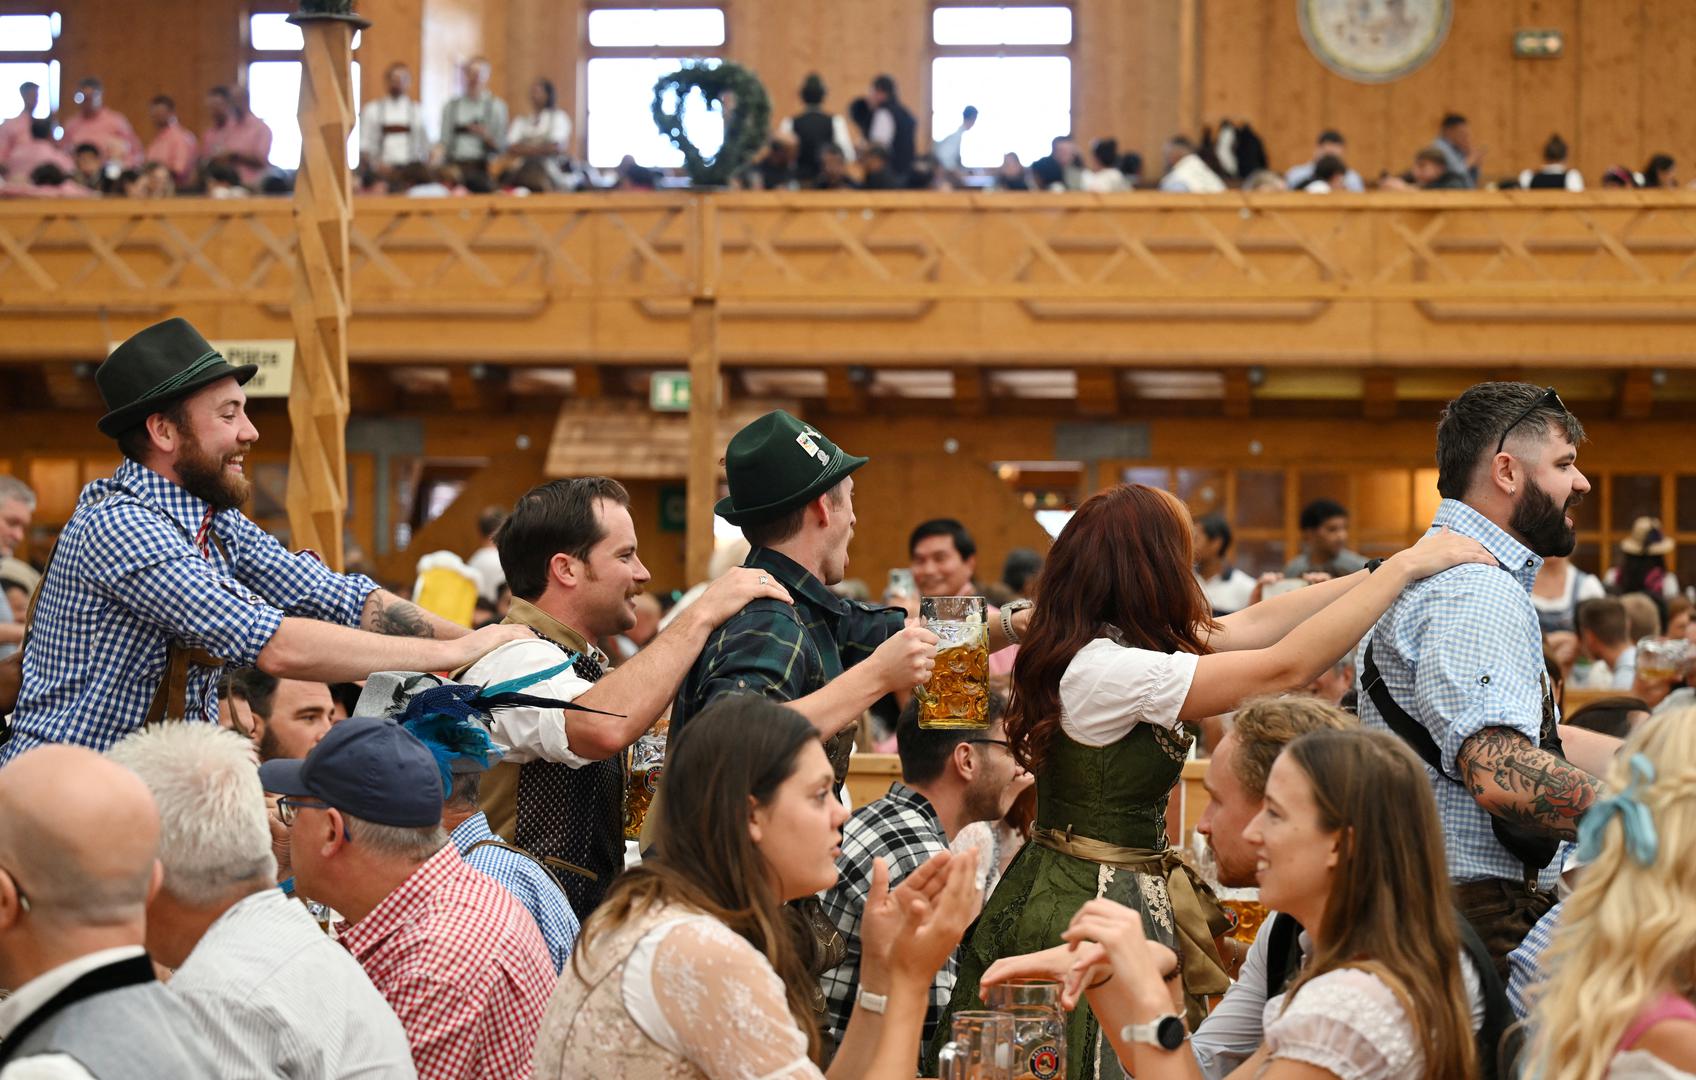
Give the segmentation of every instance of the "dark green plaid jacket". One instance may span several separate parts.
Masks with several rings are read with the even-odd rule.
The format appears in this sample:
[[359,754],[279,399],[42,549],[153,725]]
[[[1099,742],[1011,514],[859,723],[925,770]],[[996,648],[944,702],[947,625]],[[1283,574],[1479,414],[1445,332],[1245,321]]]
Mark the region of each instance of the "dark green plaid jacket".
[[[751,603],[713,632],[682,685],[672,711],[672,732],[679,732],[690,718],[724,695],[739,693],[759,694],[776,701],[793,701],[811,694],[867,656],[904,626],[904,610],[847,600],[834,595],[818,578],[784,555],[765,548],[753,548],[744,565],[766,571],[790,592],[795,605],[762,598]],[[852,725],[826,745],[840,780],[845,775],[854,729]]]

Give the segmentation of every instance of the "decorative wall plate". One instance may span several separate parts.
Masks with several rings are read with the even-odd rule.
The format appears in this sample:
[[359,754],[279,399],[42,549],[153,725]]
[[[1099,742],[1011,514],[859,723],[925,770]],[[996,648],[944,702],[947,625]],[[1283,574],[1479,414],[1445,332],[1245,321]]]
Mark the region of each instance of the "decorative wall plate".
[[1445,40],[1452,18],[1454,0],[1296,0],[1301,31],[1312,53],[1333,72],[1358,82],[1377,83],[1392,81],[1414,71],[1428,62]]

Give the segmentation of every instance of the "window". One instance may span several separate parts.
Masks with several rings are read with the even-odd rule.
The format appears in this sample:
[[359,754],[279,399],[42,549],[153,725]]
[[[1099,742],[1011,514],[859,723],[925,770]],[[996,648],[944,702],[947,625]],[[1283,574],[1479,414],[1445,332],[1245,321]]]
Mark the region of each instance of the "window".
[[19,88],[22,83],[33,82],[40,88],[32,117],[50,118],[60,107],[60,61],[53,56],[61,30],[61,16],[57,13],[0,15],[0,121],[20,114],[23,106]]
[[[274,167],[294,171],[300,164],[302,141],[298,120],[301,68],[298,56],[305,46],[301,28],[287,21],[287,13],[255,13],[249,17],[248,36],[249,62],[247,66],[247,87],[250,111],[270,127],[273,137],[269,161]],[[358,116],[360,104],[360,65],[355,59],[352,72],[355,123],[349,137],[348,158],[350,168],[358,164]],[[358,49],[362,33],[355,32],[353,48]]]
[[[678,7],[654,8],[602,8],[589,10],[587,21],[587,53],[584,112],[585,150],[588,163],[597,168],[615,168],[627,154],[643,167],[681,167],[682,155],[655,127],[650,109],[655,82],[694,59],[713,63],[723,54],[726,37],[724,10],[717,7]],[[723,140],[723,115],[715,108],[710,110],[699,94],[692,94],[683,106],[684,120],[692,141],[705,155],[715,154]]]
[[966,106],[978,108],[978,121],[961,139],[961,163],[967,168],[994,168],[1008,152],[1016,153],[1026,165],[1050,152],[1052,139],[1071,130],[1073,14],[1071,7],[1055,5],[1015,5],[993,6],[941,3],[932,10],[932,67],[931,72],[932,138],[937,141],[958,129]]

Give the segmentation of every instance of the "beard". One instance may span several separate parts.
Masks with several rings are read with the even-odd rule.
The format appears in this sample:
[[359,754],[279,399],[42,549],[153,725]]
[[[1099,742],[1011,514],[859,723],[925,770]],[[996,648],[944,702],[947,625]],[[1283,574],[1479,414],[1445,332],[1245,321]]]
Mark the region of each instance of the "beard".
[[219,457],[208,453],[196,437],[185,431],[183,449],[176,464],[176,469],[182,488],[219,511],[239,508],[246,503],[251,492],[251,485],[244,473],[232,474],[225,469],[231,458],[246,454],[248,447],[241,447],[235,454]]
[[1566,510],[1578,503],[1582,497],[1576,494],[1569,498],[1564,506],[1558,505],[1552,497],[1533,480],[1528,480],[1525,495],[1514,504],[1508,526],[1522,537],[1535,554],[1544,557],[1570,555],[1576,545],[1576,531],[1565,520]]

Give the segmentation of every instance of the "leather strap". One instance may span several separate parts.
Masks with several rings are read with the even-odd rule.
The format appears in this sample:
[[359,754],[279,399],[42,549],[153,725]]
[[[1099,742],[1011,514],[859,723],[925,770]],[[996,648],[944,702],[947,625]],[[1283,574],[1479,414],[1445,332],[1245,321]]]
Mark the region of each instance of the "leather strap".
[[554,868],[599,882],[598,873],[560,858],[549,856],[539,858],[525,849],[495,837],[490,837],[475,842],[467,849],[466,854],[485,846],[495,847],[521,855],[545,869]]

